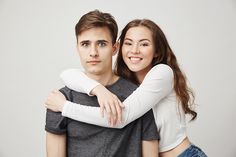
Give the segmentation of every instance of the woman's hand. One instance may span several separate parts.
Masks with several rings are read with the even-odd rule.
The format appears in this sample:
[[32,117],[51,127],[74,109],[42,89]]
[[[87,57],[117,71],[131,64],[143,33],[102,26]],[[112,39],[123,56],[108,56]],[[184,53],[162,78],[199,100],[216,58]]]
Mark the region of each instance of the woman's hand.
[[48,97],[45,103],[45,106],[46,108],[56,112],[62,112],[62,110],[66,101],[66,99],[64,95],[59,91],[57,90],[55,90],[51,92]]
[[121,124],[122,120],[122,108],[124,108],[124,106],[118,98],[117,96],[112,93],[103,86],[101,85],[97,85],[91,92],[92,94],[97,96],[98,102],[99,103],[102,117],[104,117],[104,111],[105,111],[108,121],[111,126],[113,126],[117,124],[117,119]]

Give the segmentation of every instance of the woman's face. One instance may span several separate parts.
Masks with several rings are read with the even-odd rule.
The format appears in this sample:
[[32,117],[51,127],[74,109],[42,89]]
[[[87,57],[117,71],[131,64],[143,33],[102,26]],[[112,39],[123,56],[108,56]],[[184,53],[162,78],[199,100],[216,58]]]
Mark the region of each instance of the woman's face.
[[149,29],[143,26],[136,26],[138,27],[133,27],[128,30],[125,36],[124,42],[122,48],[122,53],[123,59],[125,63],[131,71],[135,72],[140,82],[144,78],[147,73],[152,67],[152,61],[155,56],[155,50],[153,40],[151,33],[152,33]]

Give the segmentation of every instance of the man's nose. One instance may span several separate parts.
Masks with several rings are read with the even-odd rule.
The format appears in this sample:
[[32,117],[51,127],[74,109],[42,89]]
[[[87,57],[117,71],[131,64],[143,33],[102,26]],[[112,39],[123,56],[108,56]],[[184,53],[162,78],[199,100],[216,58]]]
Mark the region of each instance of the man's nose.
[[96,47],[97,46],[92,46],[90,52],[90,57],[98,57],[98,51]]

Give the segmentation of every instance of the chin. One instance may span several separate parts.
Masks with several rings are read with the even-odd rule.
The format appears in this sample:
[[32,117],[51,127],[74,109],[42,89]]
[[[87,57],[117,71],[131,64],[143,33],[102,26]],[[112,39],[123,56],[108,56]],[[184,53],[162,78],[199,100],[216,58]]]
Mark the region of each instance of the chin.
[[88,73],[93,74],[95,75],[100,74],[101,70],[95,69],[88,69],[88,71],[87,69]]
[[141,70],[139,67],[128,66],[129,69],[133,72],[137,72]]

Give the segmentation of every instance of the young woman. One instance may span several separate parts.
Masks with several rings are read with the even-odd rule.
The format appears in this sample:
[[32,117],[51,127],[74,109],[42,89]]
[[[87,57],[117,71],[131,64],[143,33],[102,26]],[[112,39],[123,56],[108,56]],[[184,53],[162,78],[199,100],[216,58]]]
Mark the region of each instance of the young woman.
[[[123,103],[125,107],[122,112],[123,122],[113,126],[109,125],[105,119],[100,116],[100,109],[95,107],[88,107],[70,102],[66,101],[63,95],[57,91],[52,92],[46,103],[46,107],[55,111],[62,111],[62,115],[84,122],[107,127],[120,128],[141,116],[150,109],[152,108],[161,139],[159,143],[159,148],[160,156],[167,157],[175,157],[173,156],[185,157],[196,156],[203,157],[207,156],[201,149],[190,143],[186,133],[186,129],[185,114],[190,114],[193,121],[198,114],[191,108],[194,97],[187,85],[185,76],[180,69],[175,56],[169,45],[167,40],[161,29],[152,21],[147,19],[141,20],[134,20],[128,23],[123,30],[120,37],[120,49],[117,60],[115,72],[120,76],[140,85]],[[96,95],[101,106],[105,106],[105,110],[116,115],[120,110],[117,104],[121,104],[113,94],[106,90],[103,86],[88,78],[83,73],[75,69],[63,72],[62,77],[68,87],[78,91]]]

